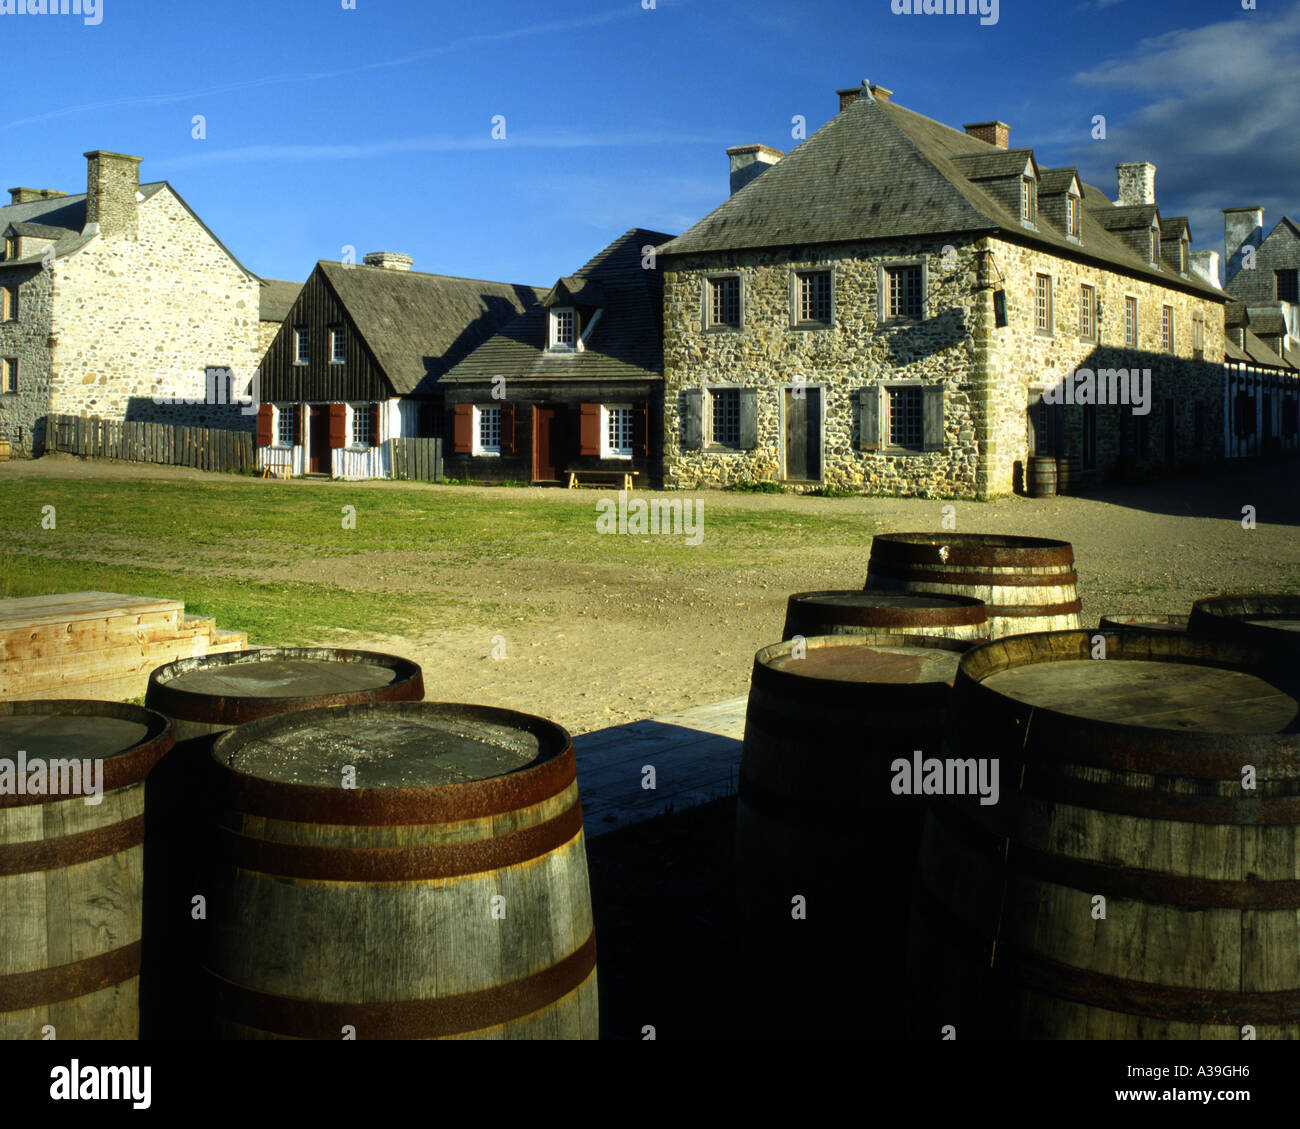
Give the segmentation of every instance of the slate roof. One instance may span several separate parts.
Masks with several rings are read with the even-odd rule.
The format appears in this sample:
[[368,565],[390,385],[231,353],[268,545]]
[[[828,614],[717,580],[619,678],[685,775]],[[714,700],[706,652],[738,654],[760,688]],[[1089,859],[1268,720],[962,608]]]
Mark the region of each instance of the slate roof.
[[1249,305],[1247,309],[1247,324],[1256,335],[1278,335],[1285,336],[1287,332],[1285,319],[1280,306],[1263,306]]
[[503,326],[529,308],[539,308],[545,289],[507,283],[323,261],[317,267],[346,310],[398,396],[431,393],[433,383]]
[[303,287],[304,283],[269,279],[262,279],[261,283],[260,296],[260,321],[281,323],[287,318]]
[[[0,207],[0,236],[12,228],[15,234],[54,240],[55,258],[62,257],[79,249],[94,237],[82,234],[86,221],[86,193],[41,199]],[[0,267],[29,265],[42,262],[43,255],[37,254],[1,263]],[[140,193],[147,200],[165,186],[167,182],[154,182],[140,185]]]
[[1096,209],[1122,224],[1137,219],[1116,206],[1097,188],[1084,184],[1080,242],[1075,243],[1043,217],[1033,231],[1021,226],[1020,217],[969,176],[972,170],[1012,166],[1031,150],[1006,151],[866,91],[814,134],[683,234],[659,249],[666,255],[727,252],[742,249],[816,245],[941,234],[996,234],[1076,259],[1090,260],[1181,290],[1224,301],[1223,293],[1196,278],[1181,278],[1176,271],[1155,269],[1097,218]]
[[1038,180],[1040,198],[1066,192],[1071,183],[1078,180],[1078,171],[1076,167],[1065,167],[1057,169],[1040,169]]
[[[633,228],[606,247],[576,273],[578,277],[599,284],[604,294],[602,314],[581,352],[548,353],[548,311],[543,307],[528,311],[511,322],[449,372],[445,383],[484,381],[501,374],[509,379],[653,379],[662,376],[662,275],[660,269],[642,269],[642,248],[664,243],[673,237],[664,233]],[[573,276],[562,280],[568,286]]]

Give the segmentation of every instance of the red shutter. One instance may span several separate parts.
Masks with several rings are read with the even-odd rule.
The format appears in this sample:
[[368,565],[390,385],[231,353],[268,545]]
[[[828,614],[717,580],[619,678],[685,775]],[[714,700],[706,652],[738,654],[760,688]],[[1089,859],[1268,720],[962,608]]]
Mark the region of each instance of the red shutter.
[[648,456],[649,404],[641,403],[634,406],[634,439],[633,448],[635,456],[644,457]]
[[381,432],[382,404],[377,402],[371,405],[370,446],[375,447],[381,445]]
[[599,404],[580,404],[579,455],[599,457],[601,451],[601,409]]
[[271,446],[273,441],[273,406],[269,404],[262,404],[258,406],[257,423],[257,446],[262,447]]
[[334,449],[347,447],[346,404],[340,403],[330,403],[328,407],[328,424],[329,446]]
[[464,403],[456,403],[454,409],[453,452],[459,454],[471,454],[473,447],[473,429],[474,417],[472,404]]
[[515,431],[515,425],[516,413],[514,404],[502,403],[500,407],[500,451],[503,456],[516,454]]

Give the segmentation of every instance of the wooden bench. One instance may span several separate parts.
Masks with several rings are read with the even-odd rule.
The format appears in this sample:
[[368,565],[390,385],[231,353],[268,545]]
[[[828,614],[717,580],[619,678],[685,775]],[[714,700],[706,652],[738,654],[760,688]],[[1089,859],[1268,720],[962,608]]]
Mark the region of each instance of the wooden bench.
[[634,480],[640,477],[640,472],[632,471],[589,469],[570,469],[565,472],[568,479],[568,488],[572,489],[580,485],[614,485],[630,492],[634,487]]

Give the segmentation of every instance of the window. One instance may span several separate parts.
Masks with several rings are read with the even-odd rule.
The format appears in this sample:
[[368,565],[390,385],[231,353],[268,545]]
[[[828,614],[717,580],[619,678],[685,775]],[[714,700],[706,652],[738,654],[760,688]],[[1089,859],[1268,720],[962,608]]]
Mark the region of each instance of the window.
[[1052,277],[1045,274],[1038,274],[1036,278],[1035,301],[1035,327],[1038,334],[1052,335],[1053,312],[1052,307]]
[[1162,308],[1162,335],[1164,351],[1170,354],[1175,353],[1175,338],[1174,315],[1173,307],[1167,305]]
[[889,267],[884,270],[887,287],[886,317],[890,319],[901,318],[920,319],[923,315],[922,286],[922,268],[918,266]]
[[18,392],[18,360],[14,358],[5,358],[0,364],[0,394],[12,394]]
[[610,458],[631,458],[634,450],[634,411],[630,405],[607,405],[603,410],[605,414],[604,447],[600,456]]
[[1153,227],[1150,232],[1150,262],[1154,265],[1159,265],[1160,245],[1159,230]]
[[1082,442],[1081,465],[1082,469],[1091,470],[1096,468],[1097,434],[1097,425],[1096,406],[1092,404],[1084,404],[1082,408]]
[[1183,274],[1187,274],[1188,245],[1186,239],[1180,239],[1179,250],[1179,271]]
[[1082,284],[1080,290],[1080,301],[1079,334],[1081,339],[1090,341],[1095,339],[1096,335],[1095,310],[1095,289],[1092,285]]
[[297,327],[295,331],[295,365],[307,365],[310,360],[310,330],[306,327]]
[[1078,197],[1071,195],[1067,197],[1067,234],[1077,238],[1081,235],[1080,210],[1080,201]]
[[372,421],[370,404],[354,404],[349,406],[350,424],[349,442],[351,447],[371,447],[371,429]]
[[16,321],[19,316],[19,290],[17,286],[3,288],[2,296],[3,316],[3,321]]
[[740,279],[737,275],[707,279],[707,291],[706,327],[741,328]]
[[346,331],[344,326],[338,326],[330,328],[330,338],[331,364],[346,364]]
[[16,237],[6,237],[4,247],[4,260],[12,260],[18,258],[18,241]]
[[574,350],[576,343],[576,317],[575,310],[570,307],[552,309],[550,316],[550,348],[556,350]]
[[293,447],[295,438],[294,413],[296,409],[293,405],[276,405],[275,409],[276,423],[276,445],[282,447]]
[[715,389],[710,392],[712,419],[711,436],[714,444],[736,447],[740,445],[740,389]]
[[1032,224],[1036,219],[1037,207],[1037,190],[1035,180],[1031,177],[1026,176],[1021,178],[1021,220]]
[[1205,321],[1203,312],[1197,311],[1192,314],[1192,342],[1193,358],[1198,359],[1203,359],[1204,347]]
[[831,284],[831,275],[829,271],[818,271],[814,272],[799,272],[796,276],[796,322],[801,323],[829,324],[832,319]]
[[923,449],[923,389],[919,387],[896,387],[887,389],[889,445],[895,447],[913,449]]
[[1128,348],[1138,348],[1138,302],[1136,297],[1128,296],[1125,300],[1125,343]]
[[499,455],[501,450],[501,410],[499,406],[476,406],[475,411],[476,420],[475,435],[475,445],[472,453],[476,455]]
[[1300,271],[1294,270],[1275,270],[1276,299],[1294,303],[1300,303]]

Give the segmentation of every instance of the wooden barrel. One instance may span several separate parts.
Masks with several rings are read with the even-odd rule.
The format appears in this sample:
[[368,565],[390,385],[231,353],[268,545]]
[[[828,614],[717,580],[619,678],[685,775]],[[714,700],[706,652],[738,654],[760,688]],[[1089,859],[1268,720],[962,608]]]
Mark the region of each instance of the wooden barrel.
[[1057,491],[1058,495],[1071,495],[1077,492],[1081,479],[1081,461],[1077,454],[1067,456],[1058,456],[1056,461]]
[[1282,657],[1293,659],[1300,656],[1300,596],[1279,594],[1255,596],[1227,596],[1201,599],[1194,603],[1188,629],[1195,633],[1215,637],[1232,639],[1269,649]]
[[1260,1038],[1300,1039],[1300,883],[1296,882],[1300,818],[1300,694],[1294,669],[1286,672],[1259,649],[1184,633],[1127,630],[1106,634],[1105,658],[1097,657],[1092,631],[1064,632],[999,640],[974,649],[960,662],[944,758],[997,758],[1002,792],[994,805],[956,796],[937,796],[926,823],[920,854],[911,946],[909,1028],[918,1037],[940,1039],[946,1026],[959,1038],[1240,1039],[1247,1026]]
[[970,643],[934,637],[881,634],[807,638],[766,647],[755,655],[740,768],[736,842],[750,984],[778,1031],[846,1032],[860,1028],[869,985],[874,1010],[883,1015],[902,1008],[901,977],[851,977],[852,967],[902,968],[909,889],[925,801],[923,796],[894,793],[895,761],[919,750],[937,751],[956,664]]
[[1057,461],[1055,456],[1031,456],[1028,461],[1027,490],[1028,496],[1038,498],[1057,496]]
[[508,710],[453,704],[392,703],[316,710],[250,723],[217,739],[212,755],[220,779],[217,848],[221,879],[208,968],[222,1037],[342,1039],[352,1029],[358,1039],[489,1038],[597,1038],[598,1028],[594,933],[574,754],[569,734],[556,724]]
[[210,1010],[193,1002],[203,998],[199,962],[210,917],[195,913],[194,898],[206,892],[210,881],[211,845],[206,833],[211,814],[211,747],[217,736],[249,721],[312,708],[422,699],[424,690],[420,666],[408,660],[387,654],[323,648],[270,648],[180,660],[159,668],[150,675],[145,704],[174,719],[177,748],[149,778],[147,801],[151,829],[146,847],[145,948],[141,993],[141,1025],[143,1038],[190,1039],[209,1036]]
[[1124,629],[1137,629],[1142,630],[1184,632],[1188,630],[1189,617],[1185,615],[1144,613],[1133,615],[1112,614],[1101,617],[1098,628],[1103,632]]
[[988,618],[983,601],[968,597],[926,595],[858,590],[798,592],[789,597],[782,639],[789,640],[798,635],[806,637],[827,635],[884,633],[933,636],[966,640],[988,638]]
[[967,596],[986,602],[990,638],[1022,633],[1080,628],[1080,608],[1072,547],[1068,542],[1040,538],[970,533],[900,533],[877,535],[872,541],[865,590]]
[[142,942],[142,881],[146,774],[172,747],[171,725],[165,717],[145,709],[108,701],[0,701],[0,957],[0,1039],[134,1039],[138,1037],[138,995]]
[[9,440],[5,439],[0,439],[0,462],[9,460],[11,456],[11,444]]

